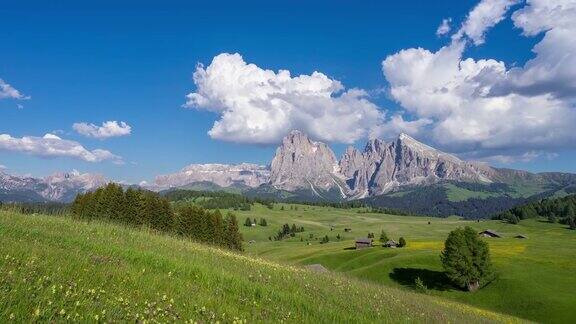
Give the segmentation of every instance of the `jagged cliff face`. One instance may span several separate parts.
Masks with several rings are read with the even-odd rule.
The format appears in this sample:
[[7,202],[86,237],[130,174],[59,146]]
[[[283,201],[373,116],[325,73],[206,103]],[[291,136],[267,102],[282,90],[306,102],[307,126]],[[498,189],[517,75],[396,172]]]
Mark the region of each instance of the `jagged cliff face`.
[[311,141],[306,135],[300,132],[292,132],[284,139],[282,144],[278,149],[272,163],[270,184],[279,189],[293,191],[298,189],[325,190],[336,188],[347,198],[359,198],[382,194],[404,185],[428,184],[444,180],[450,180],[480,182],[490,182],[489,176],[493,173],[491,168],[478,164],[463,161],[452,155],[444,153],[421,143],[405,134],[401,134],[396,140],[387,143],[378,139],[369,140],[362,153],[351,146],[346,150],[341,160],[337,163],[333,152],[325,144]]
[[364,152],[361,153],[350,147],[340,162],[341,168],[348,170],[344,175],[350,190],[350,195],[356,198],[382,194],[400,186],[406,185],[427,184],[443,180],[451,180],[481,182],[490,182],[489,178],[479,171],[480,165],[476,168],[474,164],[463,161],[452,155],[444,153],[419,142],[405,134],[401,134],[397,139],[389,143],[385,143],[379,140],[371,140],[366,146]]
[[271,170],[269,183],[276,188],[291,191],[299,189],[310,189],[315,192],[318,189],[327,190],[333,187],[340,187],[338,176],[340,174],[337,160],[333,152],[326,144],[312,141],[304,134],[298,131],[292,131],[289,135],[284,138],[281,145],[277,150],[271,164]]
[[243,163],[238,165],[220,164],[193,164],[184,168],[179,172],[172,174],[157,176],[154,183],[154,189],[159,190],[182,187],[197,182],[210,182],[222,187],[228,187],[234,185],[240,185],[250,187],[257,187],[264,183],[268,182],[270,174],[268,167],[254,164]]

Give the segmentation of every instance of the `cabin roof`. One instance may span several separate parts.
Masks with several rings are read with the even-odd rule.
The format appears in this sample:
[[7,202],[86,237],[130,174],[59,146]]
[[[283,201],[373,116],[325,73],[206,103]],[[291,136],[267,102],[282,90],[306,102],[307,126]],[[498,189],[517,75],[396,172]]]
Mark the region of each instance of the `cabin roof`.
[[374,241],[372,239],[368,238],[357,238],[356,241],[356,243],[361,243],[370,244]]
[[488,234],[492,236],[495,236],[500,237],[501,235],[494,231],[489,229],[487,229],[483,231],[478,234]]

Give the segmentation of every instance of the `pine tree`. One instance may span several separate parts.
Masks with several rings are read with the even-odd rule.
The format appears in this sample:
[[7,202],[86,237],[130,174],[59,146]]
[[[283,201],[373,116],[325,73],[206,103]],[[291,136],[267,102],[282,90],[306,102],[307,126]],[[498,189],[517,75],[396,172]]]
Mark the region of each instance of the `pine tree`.
[[298,230],[295,224],[292,224],[292,226],[290,230],[291,235],[292,234],[296,234],[294,233],[298,232]]
[[565,209],[565,216],[569,218],[576,218],[576,215],[573,207],[572,204],[568,203]]
[[218,210],[217,210],[211,214],[212,223],[213,231],[213,236],[212,240],[213,244],[221,246],[225,246],[225,242],[224,237],[225,237],[224,230],[224,223],[222,215],[220,211]]
[[133,189],[129,187],[124,194],[124,201],[125,205],[123,209],[123,217],[124,223],[129,224],[133,226],[142,226],[143,222],[142,218],[139,212],[140,211],[141,197],[141,192]]
[[387,235],[384,231],[383,229],[380,234],[379,241],[382,243],[384,243],[388,241],[389,239]]
[[572,217],[570,218],[568,218],[568,224],[570,229],[572,230],[576,230],[576,218]]
[[405,247],[407,243],[406,244],[406,240],[402,237],[399,238],[398,247]]
[[239,251],[243,251],[242,242],[242,236],[239,231],[238,224],[237,220],[234,214],[228,212],[226,219],[226,227],[225,234],[227,246],[230,249]]
[[267,226],[267,222],[265,218],[261,218],[260,221],[259,225],[262,226]]
[[244,223],[244,227],[245,226],[249,227],[252,226],[252,221],[249,217],[247,218],[246,219]]
[[470,291],[476,290],[489,281],[493,276],[492,264],[490,260],[489,248],[488,244],[480,239],[475,231],[471,227],[459,228],[451,232],[445,242],[445,247],[440,258],[447,276],[451,280],[457,285]]

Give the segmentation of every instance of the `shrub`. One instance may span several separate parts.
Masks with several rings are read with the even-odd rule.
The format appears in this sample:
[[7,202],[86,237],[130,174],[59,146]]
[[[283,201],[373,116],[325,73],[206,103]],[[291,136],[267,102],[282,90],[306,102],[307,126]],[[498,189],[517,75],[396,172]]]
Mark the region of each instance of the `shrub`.
[[406,240],[402,237],[399,238],[398,247],[405,247],[407,243],[406,244]]
[[384,231],[383,229],[380,234],[379,241],[382,243],[387,242],[389,239],[387,235]]
[[419,292],[423,293],[427,293],[428,288],[427,287],[421,279],[420,277],[416,277],[414,284],[415,285],[415,289]]

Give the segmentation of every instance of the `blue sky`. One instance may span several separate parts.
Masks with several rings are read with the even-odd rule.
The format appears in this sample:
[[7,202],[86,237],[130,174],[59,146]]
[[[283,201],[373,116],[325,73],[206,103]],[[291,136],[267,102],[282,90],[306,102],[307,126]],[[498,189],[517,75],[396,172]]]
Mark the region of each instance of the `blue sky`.
[[[69,157],[45,157],[10,149],[0,150],[0,163],[13,173],[43,176],[56,171],[76,169],[81,171],[102,173],[112,179],[133,182],[150,179],[159,174],[174,172],[191,163],[221,162],[226,163],[251,162],[267,164],[276,150],[274,143],[223,140],[207,134],[221,116],[209,107],[184,109],[187,94],[198,91],[192,77],[198,63],[209,66],[213,58],[221,53],[240,53],[244,61],[271,70],[287,69],[294,76],[319,71],[331,79],[340,81],[346,89],[362,88],[370,95],[368,100],[390,116],[400,111],[407,120],[427,119],[424,113],[404,110],[402,100],[389,95],[386,91],[392,88],[382,70],[382,60],[407,48],[424,48],[434,52],[451,43],[450,36],[437,37],[436,30],[444,18],[452,17],[453,30],[458,28],[479,1],[316,1],[254,2],[222,1],[216,2],[164,1],[160,3],[101,1],[96,4],[80,4],[75,1],[13,1],[0,7],[0,78],[30,99],[0,98],[0,132],[15,138],[53,134],[79,143],[88,150],[103,149],[122,157],[123,165],[111,161],[91,162]],[[524,147],[521,139],[489,150],[471,152],[469,142],[452,144],[427,136],[423,130],[416,138],[455,152],[486,158],[497,154],[500,158],[491,160],[497,165],[539,171],[576,171],[574,146],[569,145],[571,138],[561,138],[568,143],[547,149],[547,142]],[[468,45],[463,55],[476,59],[492,58],[511,66],[522,66],[536,55],[531,50],[543,37],[543,33],[526,38],[507,14],[507,18],[486,32],[486,42],[480,46]],[[100,125],[106,121],[124,121],[132,128],[129,135],[100,139],[83,136],[72,128],[73,123],[85,122]],[[335,139],[331,145],[339,155],[346,145]],[[502,159],[507,151],[525,158]],[[366,138],[359,138],[354,145],[363,146]],[[513,4],[511,11],[521,8],[524,3]]]

